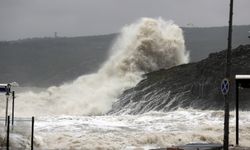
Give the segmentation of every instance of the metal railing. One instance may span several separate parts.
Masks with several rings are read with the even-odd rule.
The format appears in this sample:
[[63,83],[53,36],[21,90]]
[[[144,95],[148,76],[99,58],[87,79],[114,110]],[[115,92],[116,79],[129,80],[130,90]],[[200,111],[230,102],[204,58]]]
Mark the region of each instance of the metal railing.
[[[34,132],[34,117],[30,118],[15,118],[15,120],[11,120],[9,115],[7,118],[7,125],[5,122],[5,118],[0,118],[0,149],[8,149],[6,150],[13,149],[29,149],[33,150]],[[20,140],[20,137],[22,141],[20,142],[26,142],[24,143],[14,144],[17,143],[19,142],[14,140]]]

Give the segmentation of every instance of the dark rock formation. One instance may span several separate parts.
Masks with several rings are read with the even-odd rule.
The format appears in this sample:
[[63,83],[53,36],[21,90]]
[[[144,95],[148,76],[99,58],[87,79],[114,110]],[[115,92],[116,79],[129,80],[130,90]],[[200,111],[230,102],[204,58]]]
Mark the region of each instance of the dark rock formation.
[[[135,87],[127,90],[122,94],[117,102],[113,104],[112,110],[108,113],[113,114],[125,113],[134,114],[147,112],[152,110],[157,111],[168,111],[180,108],[209,109],[223,109],[224,105],[224,100],[220,90],[220,85],[225,73],[225,62],[226,50],[219,52],[210,54],[209,57],[199,62],[181,65],[166,70],[164,69],[146,74],[144,79]],[[250,45],[243,46],[240,46],[232,51],[232,78],[234,79],[235,74],[250,74]],[[250,90],[245,89],[240,91],[240,108],[246,110],[250,110]],[[234,105],[235,93],[234,80],[232,80],[231,96],[230,105],[232,109]]]

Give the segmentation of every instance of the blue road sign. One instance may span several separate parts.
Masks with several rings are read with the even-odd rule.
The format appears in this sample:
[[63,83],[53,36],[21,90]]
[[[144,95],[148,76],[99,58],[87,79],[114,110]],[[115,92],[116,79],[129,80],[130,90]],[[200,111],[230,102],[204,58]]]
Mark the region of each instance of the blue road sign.
[[10,84],[0,84],[0,93],[10,93]]
[[224,78],[221,83],[221,91],[223,95],[227,95],[229,91],[230,85],[230,83],[228,79],[226,78]]

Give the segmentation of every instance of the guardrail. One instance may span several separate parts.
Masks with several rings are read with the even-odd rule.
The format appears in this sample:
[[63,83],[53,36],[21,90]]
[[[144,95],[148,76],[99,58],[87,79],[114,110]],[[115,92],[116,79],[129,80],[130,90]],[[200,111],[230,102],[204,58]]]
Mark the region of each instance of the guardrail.
[[[28,145],[30,145],[31,150],[33,150],[34,132],[34,117],[30,118],[15,118],[15,113],[14,109],[15,103],[15,91],[12,91],[11,88],[13,86],[18,86],[17,82],[14,82],[10,83],[0,84],[0,93],[4,93],[6,98],[5,118],[0,118],[0,149],[6,148],[7,150],[12,149],[27,149],[28,147],[22,145],[22,147],[21,147],[19,142],[19,144],[14,144],[16,139],[19,135],[19,141],[21,137],[21,139],[22,143],[25,139],[29,139]],[[11,119],[8,111],[9,109],[9,100],[11,96],[12,98],[11,117]],[[14,141],[11,142],[10,139]]]

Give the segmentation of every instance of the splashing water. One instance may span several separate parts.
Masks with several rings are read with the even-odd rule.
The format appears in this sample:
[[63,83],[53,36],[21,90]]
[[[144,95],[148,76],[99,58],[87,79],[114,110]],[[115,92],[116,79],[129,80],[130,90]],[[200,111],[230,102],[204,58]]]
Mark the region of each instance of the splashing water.
[[[188,54],[185,50],[184,41],[181,28],[171,22],[166,22],[161,19],[155,19],[143,18],[134,24],[124,27],[120,35],[111,49],[110,54],[110,59],[101,67],[97,73],[88,75],[84,75],[80,77],[73,82],[56,87],[51,87],[41,93],[27,92],[19,94],[16,103],[16,116],[24,116],[37,115],[35,126],[35,147],[42,149],[137,149],[141,148],[146,149],[164,147],[185,144],[192,142],[218,143],[222,143],[223,139],[223,111],[193,110],[192,109],[186,110],[181,109],[170,112],[150,112],[138,115],[126,115],[80,116],[81,115],[102,114],[108,111],[119,95],[126,89],[132,87],[141,80],[141,75],[145,73],[163,68],[167,68],[188,62]],[[240,112],[240,141],[242,146],[249,146],[250,134],[250,119],[249,112]],[[10,137],[10,146],[28,150],[30,146],[30,139],[21,133],[12,133]],[[231,111],[230,118],[230,143],[234,143],[234,128],[235,116]],[[0,145],[5,137],[5,132],[0,131]]]
[[[136,115],[103,116],[74,116],[40,117],[36,119],[35,133],[35,146],[42,149],[89,149],[116,150],[121,149],[125,150],[161,148],[185,144],[194,142],[205,143],[223,143],[223,131],[224,111],[206,111],[187,109],[189,110],[180,109],[172,112],[149,112],[144,114]],[[250,119],[249,112],[240,112],[240,146],[249,146],[250,136]],[[16,142],[10,144],[16,147],[25,147],[29,148],[29,138],[21,138],[18,134],[10,137]],[[234,112],[230,112],[230,144],[235,144],[235,119]]]
[[123,28],[120,35],[111,49],[110,53],[110,57],[102,66],[97,73],[81,76],[71,83],[65,84],[58,87],[51,87],[41,93],[27,92],[19,94],[16,106],[17,115],[26,115],[35,114],[36,116],[55,115],[59,115],[63,114],[70,115],[93,115],[106,113],[111,108],[112,103],[116,101],[118,96],[126,89],[132,87],[141,80],[141,75],[145,73],[163,68],[167,68],[188,62],[189,58],[188,54],[185,50],[184,40],[182,31],[178,26],[171,22],[167,22],[161,19],[142,18],[137,22]]

